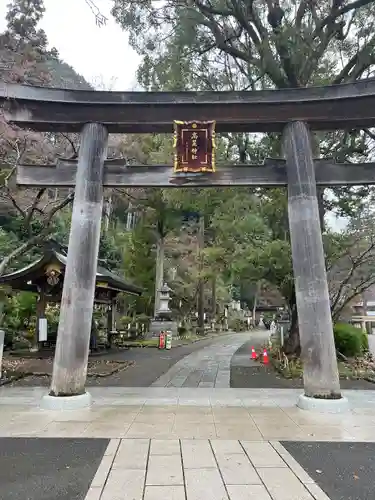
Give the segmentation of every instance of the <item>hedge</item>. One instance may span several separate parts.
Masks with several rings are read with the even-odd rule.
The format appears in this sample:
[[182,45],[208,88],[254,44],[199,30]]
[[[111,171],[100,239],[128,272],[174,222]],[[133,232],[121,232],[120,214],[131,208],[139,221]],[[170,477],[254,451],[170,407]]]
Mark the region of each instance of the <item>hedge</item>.
[[361,329],[357,328],[350,324],[344,323],[338,323],[334,325],[334,336],[336,349],[342,354],[349,357],[360,356],[364,351],[368,350],[368,342],[367,333]]

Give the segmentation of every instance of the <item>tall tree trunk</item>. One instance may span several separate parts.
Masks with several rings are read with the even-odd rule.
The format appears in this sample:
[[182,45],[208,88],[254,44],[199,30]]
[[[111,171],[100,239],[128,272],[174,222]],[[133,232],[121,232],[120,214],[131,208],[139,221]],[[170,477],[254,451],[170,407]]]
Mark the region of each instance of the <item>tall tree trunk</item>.
[[159,233],[156,245],[156,266],[155,285],[155,289],[154,312],[154,317],[156,317],[158,311],[160,306],[159,295],[159,291],[163,285],[164,275],[164,251],[165,243],[164,236]]
[[216,276],[213,276],[211,280],[211,297],[212,303],[211,312],[212,320],[215,320],[217,311],[217,307],[216,300],[217,302],[216,291]]
[[253,306],[252,311],[252,319],[253,327],[255,327],[256,323],[256,311],[258,298],[260,287],[259,282],[257,282],[256,287],[254,298]]
[[204,311],[205,307],[204,300],[204,280],[202,275],[203,273],[204,262],[203,261],[204,239],[205,224],[204,223],[204,217],[200,216],[199,222],[198,241],[198,247],[199,269],[199,273],[198,294],[197,298],[198,300],[197,304],[198,314],[198,333],[203,336],[205,331],[204,326]]
[[106,201],[105,200],[104,208],[103,227],[103,232],[104,234],[108,233],[110,223],[112,208],[112,198],[110,195]]
[[133,222],[133,218],[132,205],[130,201],[129,203],[127,217],[126,225],[126,229],[127,231],[131,231],[134,226]]
[[94,317],[92,317],[91,325],[90,340],[90,350],[93,351],[97,349],[97,344],[98,332],[96,324]]

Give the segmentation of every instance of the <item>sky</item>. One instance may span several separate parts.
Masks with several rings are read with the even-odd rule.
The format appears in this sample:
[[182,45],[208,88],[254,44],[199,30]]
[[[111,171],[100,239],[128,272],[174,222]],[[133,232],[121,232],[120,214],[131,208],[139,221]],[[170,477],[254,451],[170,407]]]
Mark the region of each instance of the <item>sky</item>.
[[[90,83],[97,87],[104,85],[105,90],[131,90],[135,88],[136,82],[136,71],[140,59],[128,44],[128,35],[123,31],[110,14],[110,9],[112,4],[111,0],[95,0],[95,4],[108,19],[106,26],[98,27],[95,22],[95,17],[84,0],[45,0],[46,11],[40,26],[46,32],[50,46],[56,47],[62,59],[69,64]],[[7,0],[0,0],[0,31],[4,30],[6,24],[5,19]]]

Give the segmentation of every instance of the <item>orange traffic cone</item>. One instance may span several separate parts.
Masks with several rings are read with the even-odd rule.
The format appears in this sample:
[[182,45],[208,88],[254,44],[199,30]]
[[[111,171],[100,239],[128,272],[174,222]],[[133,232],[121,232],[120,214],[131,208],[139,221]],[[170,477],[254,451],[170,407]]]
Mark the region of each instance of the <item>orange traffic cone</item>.
[[266,349],[264,347],[263,354],[263,360],[262,358],[263,364],[269,364],[269,359],[268,354]]
[[255,349],[253,346],[251,349],[251,359],[257,359],[257,355],[255,351]]

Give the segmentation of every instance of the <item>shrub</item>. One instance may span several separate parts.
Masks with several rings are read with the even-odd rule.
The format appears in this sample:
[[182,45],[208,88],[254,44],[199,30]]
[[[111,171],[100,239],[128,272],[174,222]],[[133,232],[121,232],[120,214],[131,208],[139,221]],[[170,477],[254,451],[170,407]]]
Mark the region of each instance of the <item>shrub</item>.
[[144,325],[148,326],[152,318],[149,316],[145,314],[140,314],[135,317],[135,322],[137,322]]
[[352,325],[344,323],[338,323],[334,325],[334,332],[335,344],[336,348],[339,352],[345,356],[351,357],[361,355],[363,351],[368,349],[368,343],[367,334],[360,329],[355,327]]
[[242,319],[238,318],[231,318],[233,319],[229,319],[228,324],[229,329],[234,331],[237,332],[241,332],[246,330],[246,325],[244,321]]

